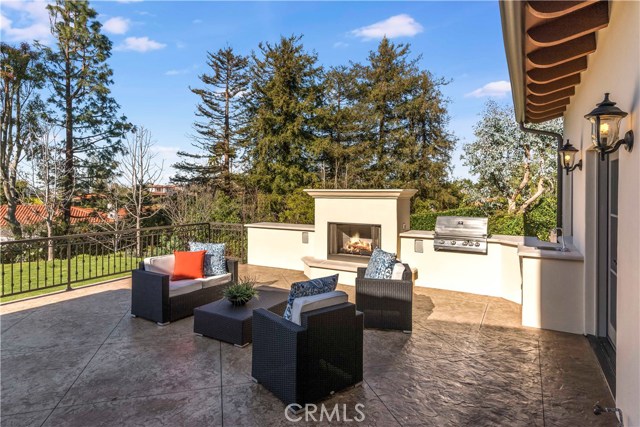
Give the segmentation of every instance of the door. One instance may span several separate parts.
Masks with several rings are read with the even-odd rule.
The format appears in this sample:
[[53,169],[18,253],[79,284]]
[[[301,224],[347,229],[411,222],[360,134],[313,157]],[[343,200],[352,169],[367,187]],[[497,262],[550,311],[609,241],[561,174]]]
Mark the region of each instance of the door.
[[617,303],[617,269],[618,219],[618,176],[619,166],[618,153],[611,153],[605,161],[598,160],[598,305],[598,327],[597,336],[603,339],[609,347],[609,352],[614,352],[616,343]]
[[607,240],[608,252],[606,269],[607,273],[607,313],[606,317],[607,321],[607,330],[606,335],[612,346],[616,347],[617,298],[617,255],[618,233],[618,175],[619,167],[618,152],[609,155],[608,198],[608,238]]

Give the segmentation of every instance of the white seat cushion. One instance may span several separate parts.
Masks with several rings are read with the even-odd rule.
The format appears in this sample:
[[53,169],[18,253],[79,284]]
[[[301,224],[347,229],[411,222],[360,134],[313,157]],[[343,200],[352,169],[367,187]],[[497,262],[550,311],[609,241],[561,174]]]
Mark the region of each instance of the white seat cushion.
[[301,314],[310,311],[335,305],[347,302],[348,301],[348,297],[346,293],[342,291],[333,291],[315,295],[296,298],[293,302],[291,316],[291,321],[301,326]]
[[169,298],[176,296],[185,294],[200,290],[203,288],[202,282],[197,279],[185,279],[187,280],[169,281]]
[[207,276],[203,278],[193,279],[198,281],[202,283],[202,288],[206,288],[227,283],[231,280],[231,273],[226,273],[226,274],[214,276]]
[[392,273],[391,279],[394,280],[402,280],[402,277],[405,270],[405,267],[403,263],[397,262],[394,266]]
[[143,261],[145,267],[145,271],[153,272],[155,273],[171,275],[174,269],[175,259],[174,255],[170,255],[158,256],[146,258]]

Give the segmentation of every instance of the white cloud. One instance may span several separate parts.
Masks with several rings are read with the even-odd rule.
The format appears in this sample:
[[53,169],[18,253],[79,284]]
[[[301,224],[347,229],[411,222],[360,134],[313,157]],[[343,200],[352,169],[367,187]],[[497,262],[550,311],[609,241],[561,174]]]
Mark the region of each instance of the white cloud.
[[465,94],[465,97],[473,97],[477,98],[486,97],[495,97],[500,98],[504,97],[507,93],[511,92],[510,82],[502,80],[500,81],[491,82],[486,84],[482,87],[475,90],[469,93]]
[[114,17],[107,20],[103,25],[103,29],[107,32],[114,34],[125,34],[129,30],[130,26],[130,20],[122,17]]
[[131,51],[142,52],[142,53],[150,51],[162,49],[166,47],[166,44],[165,44],[152,40],[145,36],[146,37],[128,37],[125,39],[123,44],[116,46],[115,50],[124,51]]
[[349,46],[349,44],[341,41],[338,41],[333,44],[334,49],[335,48],[345,48]]
[[367,26],[361,27],[351,31],[351,34],[364,40],[380,39],[386,36],[387,38],[406,37],[412,37],[423,31],[423,26],[408,14],[400,14]]
[[43,43],[49,43],[52,39],[50,30],[49,13],[46,8],[47,2],[42,1],[28,2],[2,1],[2,12],[0,12],[0,27],[3,41],[14,41],[12,42],[25,41],[30,42],[37,39]]
[[171,69],[165,72],[164,74],[168,76],[172,76],[188,74],[198,69],[198,64],[194,64],[190,67],[178,69]]
[[188,68],[184,68],[186,69],[172,69],[165,72],[164,74],[168,76],[173,76],[178,75],[187,74],[192,70]]

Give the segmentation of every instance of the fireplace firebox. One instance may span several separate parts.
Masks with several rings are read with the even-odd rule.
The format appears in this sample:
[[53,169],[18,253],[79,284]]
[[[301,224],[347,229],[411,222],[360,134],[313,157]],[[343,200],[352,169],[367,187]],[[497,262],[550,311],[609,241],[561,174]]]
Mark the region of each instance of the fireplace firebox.
[[381,225],[365,224],[333,223],[328,223],[328,259],[351,261],[367,261],[374,249],[380,247]]

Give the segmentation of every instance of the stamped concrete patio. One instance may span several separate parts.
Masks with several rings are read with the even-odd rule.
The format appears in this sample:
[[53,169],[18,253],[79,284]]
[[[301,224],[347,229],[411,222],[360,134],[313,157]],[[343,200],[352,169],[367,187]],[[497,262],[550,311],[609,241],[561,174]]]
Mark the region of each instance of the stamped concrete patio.
[[[262,387],[250,381],[251,347],[241,348],[193,334],[191,317],[160,328],[151,322],[129,317],[130,285],[129,279],[1,306],[1,426],[217,426],[275,426],[292,424],[284,417],[284,405]],[[596,400],[607,406],[614,404],[586,337],[519,327],[519,306],[501,299],[417,287],[414,302],[414,334],[365,330],[363,385],[334,395],[324,404],[345,404],[347,417],[356,417],[355,404],[363,403],[364,425],[482,426],[487,425],[522,426],[564,426],[617,425],[614,415],[593,416],[591,409]],[[241,265],[241,275],[251,274],[262,282],[288,288],[292,281],[305,279],[301,272]],[[353,287],[341,286],[353,301]],[[334,420],[317,424],[341,424]]]

